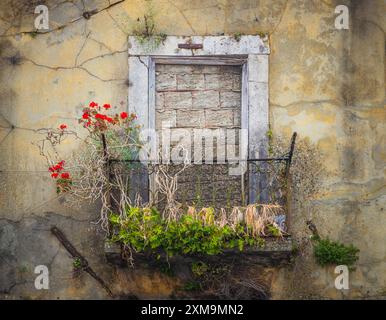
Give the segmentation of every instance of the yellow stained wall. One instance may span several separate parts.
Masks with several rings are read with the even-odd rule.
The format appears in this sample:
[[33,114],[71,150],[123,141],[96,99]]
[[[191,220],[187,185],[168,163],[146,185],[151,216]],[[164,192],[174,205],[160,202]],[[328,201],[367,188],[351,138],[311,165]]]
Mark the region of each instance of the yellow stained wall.
[[[319,147],[326,169],[322,190],[313,202],[315,209],[311,212],[293,211],[293,233],[300,237],[304,234],[304,221],[311,217],[323,236],[355,245],[361,250],[357,269],[350,274],[350,290],[342,292],[334,288],[334,268],[320,268],[314,262],[310,251],[306,251],[294,268],[284,268],[275,273],[272,283],[273,298],[314,297],[337,298],[381,297],[386,295],[386,208],[386,183],[385,32],[386,3],[382,0],[323,0],[152,0],[152,6],[158,31],[171,35],[268,34],[271,50],[269,66],[270,123],[274,134],[289,135],[296,130],[301,137],[307,137]],[[34,6],[28,0],[7,0],[0,3],[0,142],[0,200],[0,248],[3,258],[0,262],[0,290],[6,298],[83,298],[102,298],[107,296],[91,278],[68,280],[73,262],[49,232],[50,224],[59,224],[95,267],[121,293],[133,292],[142,297],[168,296],[172,291],[173,283],[157,274],[119,274],[106,264],[103,258],[103,237],[96,235],[96,227],[89,222],[95,218],[95,210],[86,206],[77,210],[66,206],[66,200],[57,197],[43,158],[30,142],[40,137],[33,129],[53,127],[65,122],[74,129],[83,105],[92,100],[111,103],[118,110],[127,110],[128,38],[137,20],[147,12],[148,2],[143,0],[45,1],[49,9],[50,32],[34,33]],[[51,290],[36,291],[33,286],[33,267],[39,264],[49,264],[52,277]],[[350,30],[335,30],[335,8],[340,3],[349,7]],[[75,148],[68,143],[62,150],[68,154]],[[94,11],[87,20],[81,14]]]

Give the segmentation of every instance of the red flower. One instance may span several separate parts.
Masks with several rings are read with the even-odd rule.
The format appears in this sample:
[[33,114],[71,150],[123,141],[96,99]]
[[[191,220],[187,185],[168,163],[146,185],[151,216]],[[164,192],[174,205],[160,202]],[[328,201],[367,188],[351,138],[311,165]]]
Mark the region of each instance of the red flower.
[[49,171],[52,172],[56,171],[55,170],[53,166],[51,166],[50,168],[49,166]]
[[61,178],[64,179],[69,179],[70,177],[69,173],[65,172],[61,174]]
[[114,122],[113,121],[113,118],[109,117],[106,117],[105,120],[106,120],[110,123]]
[[122,112],[120,115],[121,119],[126,119],[128,116],[129,115],[125,112]]
[[97,105],[99,104],[93,101],[91,102],[90,102],[89,106],[92,108],[99,106]]
[[87,127],[91,125],[91,121],[90,120],[86,122],[85,125]]
[[104,104],[103,107],[104,108],[107,110],[107,109],[111,108],[111,105],[109,104]]
[[82,116],[83,119],[89,119],[89,114],[86,112],[84,112]]
[[67,125],[65,124],[61,124],[59,128],[62,130],[66,129],[67,127]]
[[98,112],[95,116],[96,119],[106,120],[107,116],[99,113]]
[[55,172],[51,174],[52,179],[53,178],[57,178],[59,174]]

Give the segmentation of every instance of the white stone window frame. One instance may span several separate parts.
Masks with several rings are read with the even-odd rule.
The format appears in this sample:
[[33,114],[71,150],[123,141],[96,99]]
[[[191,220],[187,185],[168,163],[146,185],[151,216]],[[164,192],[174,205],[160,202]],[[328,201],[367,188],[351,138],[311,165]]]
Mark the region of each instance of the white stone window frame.
[[[137,114],[139,124],[146,128],[155,130],[155,67],[156,63],[187,65],[191,64],[202,65],[242,65],[241,96],[241,128],[248,131],[248,159],[259,159],[267,157],[267,132],[269,128],[268,67],[268,60],[270,52],[267,40],[257,35],[245,35],[236,40],[233,36],[192,36],[188,37],[168,36],[157,48],[151,49],[147,46],[140,43],[135,36],[129,36],[128,62],[129,70],[128,111]],[[260,178],[255,174],[249,174],[249,192],[248,203],[256,202],[256,190],[264,189]],[[190,48],[178,48],[180,47],[192,47]],[[190,49],[193,48],[202,47],[197,49]]]

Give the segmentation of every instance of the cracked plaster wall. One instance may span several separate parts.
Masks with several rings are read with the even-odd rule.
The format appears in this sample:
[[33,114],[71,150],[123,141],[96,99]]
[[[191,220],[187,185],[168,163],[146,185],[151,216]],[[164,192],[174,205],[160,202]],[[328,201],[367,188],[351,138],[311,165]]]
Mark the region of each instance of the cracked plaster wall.
[[[385,96],[385,20],[386,4],[384,0],[273,0],[193,0],[153,0],[157,29],[171,35],[208,35],[242,33],[247,34],[268,33],[271,50],[269,79],[270,121],[274,133],[287,135],[296,130],[301,136],[310,138],[320,149],[327,170],[323,182],[323,189],[314,202],[315,209],[312,213],[293,210],[292,232],[296,234],[304,229],[304,220],[311,216],[323,236],[357,245],[361,251],[357,270],[350,275],[351,290],[341,293],[334,288],[335,275],[332,268],[318,268],[307,251],[295,268],[284,268],[275,273],[272,282],[272,298],[310,297],[337,298],[381,297],[386,295],[385,197],[386,123]],[[93,279],[86,274],[77,279],[72,279],[72,260],[48,230],[51,225],[59,226],[100,275],[111,284],[112,290],[122,295],[135,294],[141,297],[166,297],[173,292],[173,282],[163,275],[129,272],[120,272],[107,265],[103,256],[103,234],[89,221],[95,221],[95,207],[72,209],[65,206],[66,199],[57,197],[43,160],[31,144],[35,137],[33,129],[54,126],[64,122],[74,128],[83,105],[91,100],[112,103],[118,111],[127,109],[127,36],[131,33],[136,20],[144,14],[144,0],[23,1],[7,0],[0,3],[0,171],[0,294],[6,298],[107,298],[106,294]],[[35,4],[46,3],[50,11],[50,32],[35,34],[33,25]],[[51,274],[51,290],[36,291],[33,286],[33,268],[39,264],[48,264]],[[347,4],[350,10],[350,30],[334,29],[334,7],[339,4]],[[75,145],[63,146],[63,153],[70,153]]]

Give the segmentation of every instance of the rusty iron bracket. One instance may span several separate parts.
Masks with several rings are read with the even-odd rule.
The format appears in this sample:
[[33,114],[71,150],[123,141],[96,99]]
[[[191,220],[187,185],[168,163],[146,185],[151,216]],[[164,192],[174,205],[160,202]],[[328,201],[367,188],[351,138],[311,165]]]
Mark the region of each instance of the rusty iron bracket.
[[178,48],[181,49],[188,49],[192,50],[197,49],[203,49],[203,44],[199,44],[185,43],[180,43],[179,45],[178,43]]
[[290,149],[288,155],[285,172],[286,177],[288,177],[289,173],[289,171],[292,161],[293,153],[294,151],[297,134],[295,131],[292,136],[291,141]]

